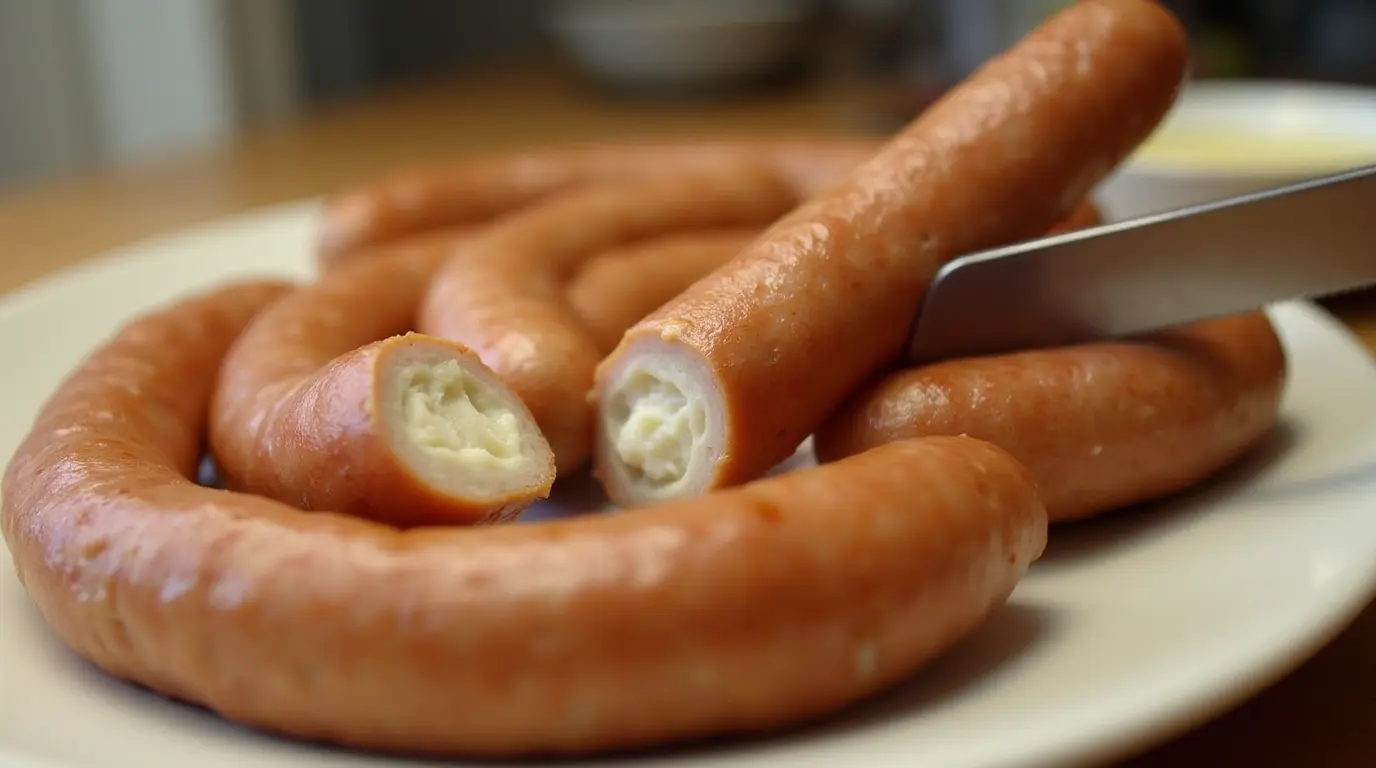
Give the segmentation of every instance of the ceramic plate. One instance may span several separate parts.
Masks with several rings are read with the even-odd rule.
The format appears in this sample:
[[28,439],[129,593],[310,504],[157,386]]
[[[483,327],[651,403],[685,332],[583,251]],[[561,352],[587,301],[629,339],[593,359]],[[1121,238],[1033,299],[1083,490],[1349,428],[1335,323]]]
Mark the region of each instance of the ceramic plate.
[[[1376,369],[1362,348],[1337,322],[1309,304],[1285,304],[1272,310],[1294,365],[1280,430],[1253,454],[1217,480],[1177,499],[1052,532],[1052,545],[1003,610],[972,636],[895,691],[819,726],[784,736],[597,763],[660,766],[937,766],[961,768],[1083,764],[1109,760],[1162,739],[1241,700],[1301,662],[1353,618],[1376,588]],[[392,765],[396,759],[333,750],[257,734],[111,679],[76,658],[50,635],[4,561],[0,576],[0,764],[26,766],[256,766],[263,767]],[[5,360],[0,399],[0,458],[8,459],[50,389],[90,348],[132,314],[231,276],[265,273],[306,275],[313,207],[297,204],[138,245],[40,283],[0,300],[0,360]]]
[[[1162,157],[1144,145],[1101,185],[1095,195],[1111,218],[1131,218],[1281,186],[1376,161],[1376,87],[1298,81],[1205,79],[1189,83],[1146,144],[1162,139],[1180,149],[1182,143],[1195,146],[1196,157]],[[1227,142],[1232,152],[1219,152],[1219,142]]]

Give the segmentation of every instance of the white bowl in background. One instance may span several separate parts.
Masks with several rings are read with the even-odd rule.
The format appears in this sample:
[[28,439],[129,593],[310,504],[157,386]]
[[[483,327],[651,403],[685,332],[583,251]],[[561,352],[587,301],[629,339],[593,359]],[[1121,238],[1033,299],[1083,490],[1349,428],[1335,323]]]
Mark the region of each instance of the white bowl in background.
[[818,4],[813,0],[751,0],[747,2],[728,0],[564,0],[549,5],[548,27],[568,55],[589,75],[609,83],[641,89],[719,87],[773,75],[796,63],[804,51]]
[[1202,80],[1187,85],[1167,118],[1122,167],[1101,185],[1095,196],[1109,219],[1121,220],[1288,184],[1354,167],[1376,163],[1376,88],[1289,81]]

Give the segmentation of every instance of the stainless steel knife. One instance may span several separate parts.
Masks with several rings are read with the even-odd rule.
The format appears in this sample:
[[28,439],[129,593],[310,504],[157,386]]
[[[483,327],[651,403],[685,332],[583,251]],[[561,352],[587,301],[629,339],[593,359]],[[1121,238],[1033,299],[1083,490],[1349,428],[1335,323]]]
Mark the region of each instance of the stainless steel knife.
[[1376,169],[1375,165],[1278,188],[963,256],[946,264],[932,281],[910,331],[906,360],[916,363],[1131,336],[1199,320],[1253,310],[1283,300],[1320,297],[1376,284]]

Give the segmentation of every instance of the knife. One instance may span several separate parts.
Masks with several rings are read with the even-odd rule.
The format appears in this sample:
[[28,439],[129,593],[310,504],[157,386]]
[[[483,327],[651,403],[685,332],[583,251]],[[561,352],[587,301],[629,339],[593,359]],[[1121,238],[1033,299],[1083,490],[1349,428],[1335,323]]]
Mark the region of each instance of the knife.
[[933,279],[911,327],[906,362],[917,363],[1132,336],[1200,320],[1259,309],[1278,301],[1330,295],[1376,284],[1376,164],[1291,185],[962,256],[946,264]]

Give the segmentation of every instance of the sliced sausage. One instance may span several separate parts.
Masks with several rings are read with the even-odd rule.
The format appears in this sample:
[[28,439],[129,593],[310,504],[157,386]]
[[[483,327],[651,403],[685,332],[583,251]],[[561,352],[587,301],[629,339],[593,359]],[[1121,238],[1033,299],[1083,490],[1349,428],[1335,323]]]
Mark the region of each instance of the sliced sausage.
[[878,142],[860,139],[760,139],[606,145],[588,144],[468,158],[447,166],[407,169],[332,196],[323,207],[316,256],[321,267],[352,258],[359,250],[432,229],[485,223],[551,195],[584,185],[678,176],[766,163],[801,196],[811,195],[835,183],[878,148]]
[[[672,235],[619,248],[589,261],[575,276],[568,287],[568,301],[602,348],[608,352],[615,348],[625,331],[646,316],[734,257],[760,233],[756,228],[733,230],[712,230]],[[1048,235],[1099,225],[1102,221],[1097,205],[1085,200],[1064,220],[1052,228]]]
[[544,523],[407,530],[327,512],[308,514],[268,498],[200,487],[191,482],[215,372],[236,335],[277,289],[237,285],[182,301],[131,323],[84,361],[46,403],[0,483],[2,528],[21,581],[58,637],[100,668],[253,727],[364,748],[485,756],[585,753],[781,727],[830,713],[901,679],[960,639],[1002,604],[1045,544],[1046,518],[1029,472],[1002,450],[968,437],[902,441],[819,468],[770,479],[716,496],[614,515]]
[[610,251],[589,261],[571,280],[567,292],[568,302],[605,353],[613,349],[627,329],[698,280],[730,260],[759,233],[759,228],[721,229],[671,235],[636,243]]
[[1182,27],[1163,7],[1145,0],[1083,0],[1065,8],[944,96],[839,185],[810,199],[772,226],[737,257],[640,322],[598,368],[596,393],[600,422],[595,472],[612,498],[623,505],[693,495],[756,478],[789,455],[851,391],[899,357],[911,319],[933,274],[945,261],[965,253],[1036,236],[1068,216],[1095,184],[1145,137],[1171,106],[1187,69],[1188,49]]
[[421,332],[458,341],[473,349],[528,406],[554,450],[559,474],[574,472],[586,464],[593,444],[593,408],[587,397],[602,350],[566,300],[566,285],[581,264],[607,250],[640,239],[707,228],[764,225],[789,210],[798,201],[791,188],[768,169],[748,164],[722,170],[662,179],[581,188],[502,218],[446,261],[426,292],[417,327]]
[[427,240],[393,249],[389,255],[344,265],[317,282],[301,287],[260,314],[239,339],[225,361],[213,398],[209,435],[212,453],[226,487],[273,498],[306,510],[331,509],[399,525],[490,522],[513,517],[533,501],[547,496],[555,479],[552,451],[525,405],[466,346],[412,333],[417,307],[428,282],[454,245],[443,240]]

